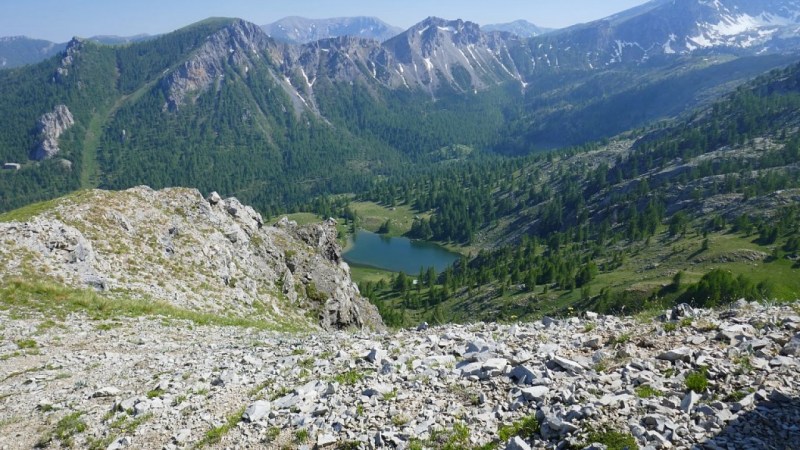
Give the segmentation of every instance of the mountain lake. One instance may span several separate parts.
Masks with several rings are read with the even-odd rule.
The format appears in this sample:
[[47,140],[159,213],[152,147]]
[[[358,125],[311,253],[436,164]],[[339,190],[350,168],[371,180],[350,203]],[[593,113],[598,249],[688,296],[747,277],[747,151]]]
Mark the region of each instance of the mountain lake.
[[433,266],[437,272],[441,272],[454,262],[460,258],[459,254],[451,252],[438,245],[422,241],[415,241],[402,237],[387,237],[360,229],[350,240],[348,247],[343,256],[346,262],[353,266],[365,266],[397,272],[402,271],[409,275],[415,275],[419,273],[421,266],[425,271],[429,267]]

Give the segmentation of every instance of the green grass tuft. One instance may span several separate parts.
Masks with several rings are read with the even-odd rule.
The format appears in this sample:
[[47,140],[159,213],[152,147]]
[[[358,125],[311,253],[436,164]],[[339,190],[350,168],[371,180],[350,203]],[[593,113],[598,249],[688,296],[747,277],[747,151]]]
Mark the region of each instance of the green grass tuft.
[[197,449],[201,448],[221,442],[222,438],[239,423],[244,412],[245,408],[244,407],[239,410],[228,417],[225,423],[206,432],[202,440],[195,444],[194,448]]
[[589,434],[586,446],[592,443],[599,443],[605,445],[608,450],[638,450],[639,447],[635,439],[631,434],[608,429],[601,431],[596,431]]
[[352,386],[356,384],[364,378],[364,373],[360,371],[354,369],[335,375],[332,380],[342,385]]
[[498,431],[498,436],[501,442],[505,443],[506,442],[513,437],[518,436],[524,439],[528,439],[540,430],[540,425],[534,415],[531,415],[513,423],[513,424],[501,427]]
[[636,393],[639,398],[645,398],[662,397],[664,393],[648,385],[641,385],[635,389]]
[[687,388],[697,393],[703,393],[707,389],[708,385],[707,371],[705,368],[701,368],[700,370],[692,372],[686,376],[685,383]]
[[42,448],[47,447],[51,444],[53,440],[57,440],[65,447],[72,447],[73,443],[73,437],[77,434],[84,432],[87,427],[86,423],[81,419],[83,412],[75,412],[65,416],[59,420],[54,429],[40,438],[35,445],[36,448]]
[[15,342],[20,349],[34,349],[38,347],[38,345],[36,341],[32,339],[22,339],[20,340],[15,341]]

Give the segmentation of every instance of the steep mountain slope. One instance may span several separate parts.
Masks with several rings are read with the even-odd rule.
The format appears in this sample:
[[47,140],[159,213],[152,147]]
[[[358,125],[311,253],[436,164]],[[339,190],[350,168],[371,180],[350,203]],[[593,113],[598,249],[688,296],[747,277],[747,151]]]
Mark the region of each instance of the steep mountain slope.
[[498,31],[511,33],[522,38],[530,38],[554,31],[553,29],[543,28],[525,20],[519,20],[509,23],[482,25],[481,29],[486,32]]
[[466,92],[473,92],[510,79],[522,80],[522,75],[515,66],[504,39],[499,35],[482,33],[479,26],[475,23],[458,20],[452,21],[431,17],[416,25],[405,32],[387,41],[383,46],[397,59],[397,71],[403,79],[404,84],[420,86],[424,86],[434,95],[440,88],[454,88]]
[[797,48],[797,29],[800,22],[800,2],[793,0],[764,0],[750,1],[728,0],[653,0],[643,5],[601,20],[560,30],[550,35],[556,51],[574,56],[581,56],[595,68],[623,62],[644,62],[649,59],[665,55],[691,53],[701,51],[728,51],[735,50],[751,54],[777,51],[788,48]]
[[271,37],[278,41],[296,44],[305,44],[320,40],[345,36],[357,37],[367,39],[372,39],[382,42],[402,32],[402,29],[388,24],[375,17],[353,17],[322,19],[311,19],[300,17],[287,17],[273,23],[261,26],[263,30]]
[[382,327],[375,309],[362,299],[349,277],[349,269],[342,263],[334,222],[302,228],[285,220],[274,226],[265,225],[260,215],[234,198],[222,200],[215,192],[206,201],[197,190],[177,189],[154,191],[144,186],[122,192],[87,191],[0,217],[0,229],[4,238],[0,248],[3,284],[42,282],[47,281],[77,288],[94,288],[112,299],[137,298],[143,308],[165,304],[178,311],[189,311],[231,318],[259,319],[275,327],[291,326],[296,329],[319,326],[328,329]]

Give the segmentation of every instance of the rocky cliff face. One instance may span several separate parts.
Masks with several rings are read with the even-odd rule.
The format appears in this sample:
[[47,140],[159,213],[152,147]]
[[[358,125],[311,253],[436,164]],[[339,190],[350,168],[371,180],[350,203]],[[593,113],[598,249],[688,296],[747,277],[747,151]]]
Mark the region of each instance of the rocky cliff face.
[[38,126],[39,130],[39,143],[35,149],[31,152],[31,158],[40,161],[46,159],[50,159],[60,151],[58,139],[70,128],[75,124],[74,118],[66,105],[57,105],[52,112],[44,114],[39,120]]
[[0,224],[4,240],[0,247],[0,258],[5,269],[1,277],[28,276],[34,272],[70,285],[168,302],[180,308],[245,317],[265,310],[265,320],[283,323],[288,321],[331,329],[371,327],[381,328],[382,324],[375,308],[363,299],[349,277],[349,267],[341,260],[334,223],[328,222],[303,228],[283,220],[277,227],[266,226],[258,213],[234,199],[222,199],[215,194],[205,200],[197,190],[182,189],[152,190],[145,186],[121,192],[88,191],[60,201],[54,208],[23,223],[16,222]]

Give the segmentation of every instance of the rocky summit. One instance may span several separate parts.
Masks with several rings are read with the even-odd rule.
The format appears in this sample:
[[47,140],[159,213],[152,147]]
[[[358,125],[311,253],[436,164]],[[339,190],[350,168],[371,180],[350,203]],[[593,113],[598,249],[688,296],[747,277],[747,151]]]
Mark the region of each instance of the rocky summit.
[[800,437],[800,308],[796,306],[767,306],[742,300],[724,311],[696,310],[684,305],[657,317],[621,318],[587,313],[584,317],[546,318],[536,323],[426,326],[389,333],[342,332],[299,334],[205,325],[166,318],[122,318],[93,321],[78,313],[55,319],[24,314],[13,308],[0,311],[3,339],[0,349],[0,449],[71,445],[77,448],[388,448],[568,448],[589,449],[616,448],[791,449]]

